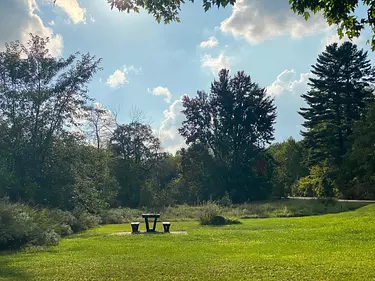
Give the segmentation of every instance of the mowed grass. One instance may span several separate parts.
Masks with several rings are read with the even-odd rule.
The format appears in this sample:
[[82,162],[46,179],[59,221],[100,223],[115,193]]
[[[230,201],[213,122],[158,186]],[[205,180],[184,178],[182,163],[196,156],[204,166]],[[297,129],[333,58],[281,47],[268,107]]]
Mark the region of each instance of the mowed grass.
[[219,280],[375,280],[375,205],[369,205],[355,211],[312,217],[254,219],[241,220],[242,224],[218,227],[200,226],[196,221],[172,222],[172,231],[186,230],[189,235],[138,235],[116,236],[111,234],[123,231],[130,231],[130,225],[109,225],[82,233],[62,240],[59,246],[49,248],[42,251],[26,251],[15,253],[4,253],[0,255],[0,280]]

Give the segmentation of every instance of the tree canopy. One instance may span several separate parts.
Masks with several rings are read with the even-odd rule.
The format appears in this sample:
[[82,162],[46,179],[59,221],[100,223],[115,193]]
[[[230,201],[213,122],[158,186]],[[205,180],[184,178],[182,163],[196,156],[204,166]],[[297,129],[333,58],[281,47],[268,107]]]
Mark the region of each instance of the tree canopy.
[[337,164],[341,163],[341,159],[346,153],[350,146],[348,139],[352,132],[353,122],[360,119],[365,113],[369,102],[374,98],[370,86],[374,81],[374,71],[365,51],[358,50],[357,46],[350,42],[345,42],[340,47],[337,43],[327,46],[325,51],[319,56],[316,65],[312,65],[312,73],[316,76],[310,79],[311,90],[307,93],[302,95],[307,103],[308,107],[302,108],[300,114],[304,117],[305,121],[303,125],[308,131],[301,132],[312,153],[312,162],[319,162],[324,159],[328,159]]
[[182,113],[186,116],[186,121],[182,121],[182,126],[179,130],[182,136],[186,139],[186,143],[201,144],[207,146],[223,170],[221,174],[229,180],[228,187],[233,187],[232,194],[237,200],[253,197],[262,196],[259,192],[262,186],[258,185],[258,190],[254,185],[250,187],[250,182],[254,180],[256,176],[251,177],[251,171],[255,171],[255,164],[267,144],[273,140],[274,126],[276,115],[273,98],[267,96],[265,88],[261,88],[257,83],[252,82],[251,78],[243,72],[239,72],[233,77],[229,77],[229,71],[222,69],[219,74],[219,79],[211,84],[211,91],[209,95],[203,91],[198,91],[195,99],[184,95],[183,102],[184,109]]
[[[340,38],[342,38],[345,34],[350,39],[358,37],[368,25],[372,31],[372,38],[371,42],[372,50],[375,51],[375,36],[374,32],[375,28],[375,0],[288,0],[292,8],[295,12],[304,16],[306,20],[310,17],[311,13],[317,13],[319,12],[323,14],[329,25],[337,25],[337,31]],[[366,16],[361,18],[355,14],[356,9],[362,4],[367,10]]]

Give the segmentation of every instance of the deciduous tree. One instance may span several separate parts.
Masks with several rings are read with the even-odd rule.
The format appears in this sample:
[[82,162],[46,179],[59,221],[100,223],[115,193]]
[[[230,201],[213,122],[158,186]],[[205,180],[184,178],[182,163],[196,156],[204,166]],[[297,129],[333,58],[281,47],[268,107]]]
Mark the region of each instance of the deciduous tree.
[[238,72],[234,77],[230,77],[228,70],[220,70],[219,79],[212,82],[210,95],[202,91],[197,91],[197,97],[191,98],[186,95],[183,99],[184,112],[186,119],[179,130],[180,134],[185,138],[187,144],[195,144],[199,143],[209,148],[214,157],[220,164],[219,166],[225,167],[227,174],[218,174],[227,178],[228,190],[235,201],[244,201],[248,199],[263,198],[267,192],[263,192],[259,183],[251,184],[255,180],[257,173],[255,164],[260,153],[264,151],[265,146],[273,140],[274,125],[276,114],[273,99],[266,94],[266,89],[251,81],[251,77],[242,72]]

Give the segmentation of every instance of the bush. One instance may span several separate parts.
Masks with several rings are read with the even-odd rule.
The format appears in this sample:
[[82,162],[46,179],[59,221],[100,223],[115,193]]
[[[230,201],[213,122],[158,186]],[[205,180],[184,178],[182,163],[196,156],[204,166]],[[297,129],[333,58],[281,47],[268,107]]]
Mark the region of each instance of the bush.
[[47,230],[42,233],[37,242],[37,245],[57,245],[59,242],[61,238],[61,236],[53,230]]
[[333,177],[336,172],[332,167],[330,167],[326,159],[322,164],[314,166],[310,168],[310,174],[307,176],[299,179],[293,191],[294,195],[301,196],[312,196],[320,198],[328,198],[338,196],[339,192],[335,181]]
[[48,217],[47,211],[37,211],[25,205],[19,204],[13,204],[6,201],[0,201],[0,249],[20,248],[25,245],[54,245],[59,242],[60,236],[54,231],[54,226],[55,226],[50,217]]
[[76,224],[77,226],[77,220],[73,214],[67,211],[63,211],[58,209],[54,210],[50,210],[50,217],[56,222],[55,231],[61,236],[67,236],[73,234],[73,229]]
[[39,210],[20,203],[11,203],[6,200],[0,200],[0,249],[16,249],[25,246],[31,246],[54,245],[58,244],[62,236],[70,235],[74,232],[88,229],[96,226],[100,223],[100,218],[85,212],[75,212],[76,217],[70,212],[59,210],[51,210],[45,209]]
[[121,224],[125,223],[130,222],[135,218],[139,218],[139,214],[142,212],[135,209],[125,208],[118,208],[116,209],[110,209],[104,212],[101,217],[101,223],[104,224]]
[[213,218],[219,215],[220,213],[220,207],[216,204],[211,202],[207,202],[201,207],[198,216],[198,218],[201,225],[207,225],[211,224]]
[[76,232],[77,232],[90,229],[91,228],[98,226],[100,223],[100,217],[89,213],[86,211],[77,211],[77,209],[74,213],[76,218],[76,222],[72,227],[73,231]]
[[222,216],[216,216],[212,218],[209,224],[214,225],[225,225],[226,223],[226,219]]

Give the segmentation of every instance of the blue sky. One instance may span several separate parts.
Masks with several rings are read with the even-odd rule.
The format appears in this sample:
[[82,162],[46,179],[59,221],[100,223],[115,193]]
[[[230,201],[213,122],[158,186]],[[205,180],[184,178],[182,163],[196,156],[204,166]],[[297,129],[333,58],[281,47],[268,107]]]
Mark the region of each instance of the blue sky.
[[[307,90],[307,83],[311,66],[326,44],[339,41],[334,29],[328,27],[323,18],[318,15],[307,22],[302,18],[293,14],[288,6],[288,0],[240,0],[235,6],[219,10],[215,8],[205,13],[199,1],[183,5],[181,15],[182,23],[158,24],[151,16],[144,12],[139,14],[111,11],[106,0],[58,0],[56,5],[52,5],[50,0],[0,0],[0,49],[6,42],[17,40],[26,41],[28,32],[51,37],[50,50],[56,55],[66,56],[77,51],[88,52],[102,58],[103,70],[96,75],[89,86],[91,96],[108,109],[116,109],[118,121],[123,124],[129,121],[131,109],[136,107],[146,113],[156,134],[160,137],[165,150],[173,152],[184,144],[176,131],[184,117],[180,115],[181,105],[180,97],[185,94],[194,96],[197,90],[207,90],[221,67],[229,68],[232,74],[239,70],[243,70],[262,86],[268,88],[268,93],[275,97],[278,108],[278,115],[275,134],[277,141],[281,141],[290,136],[299,139],[301,119],[296,112],[303,103],[299,96]],[[369,50],[365,42],[367,34],[355,41],[362,47]]]

